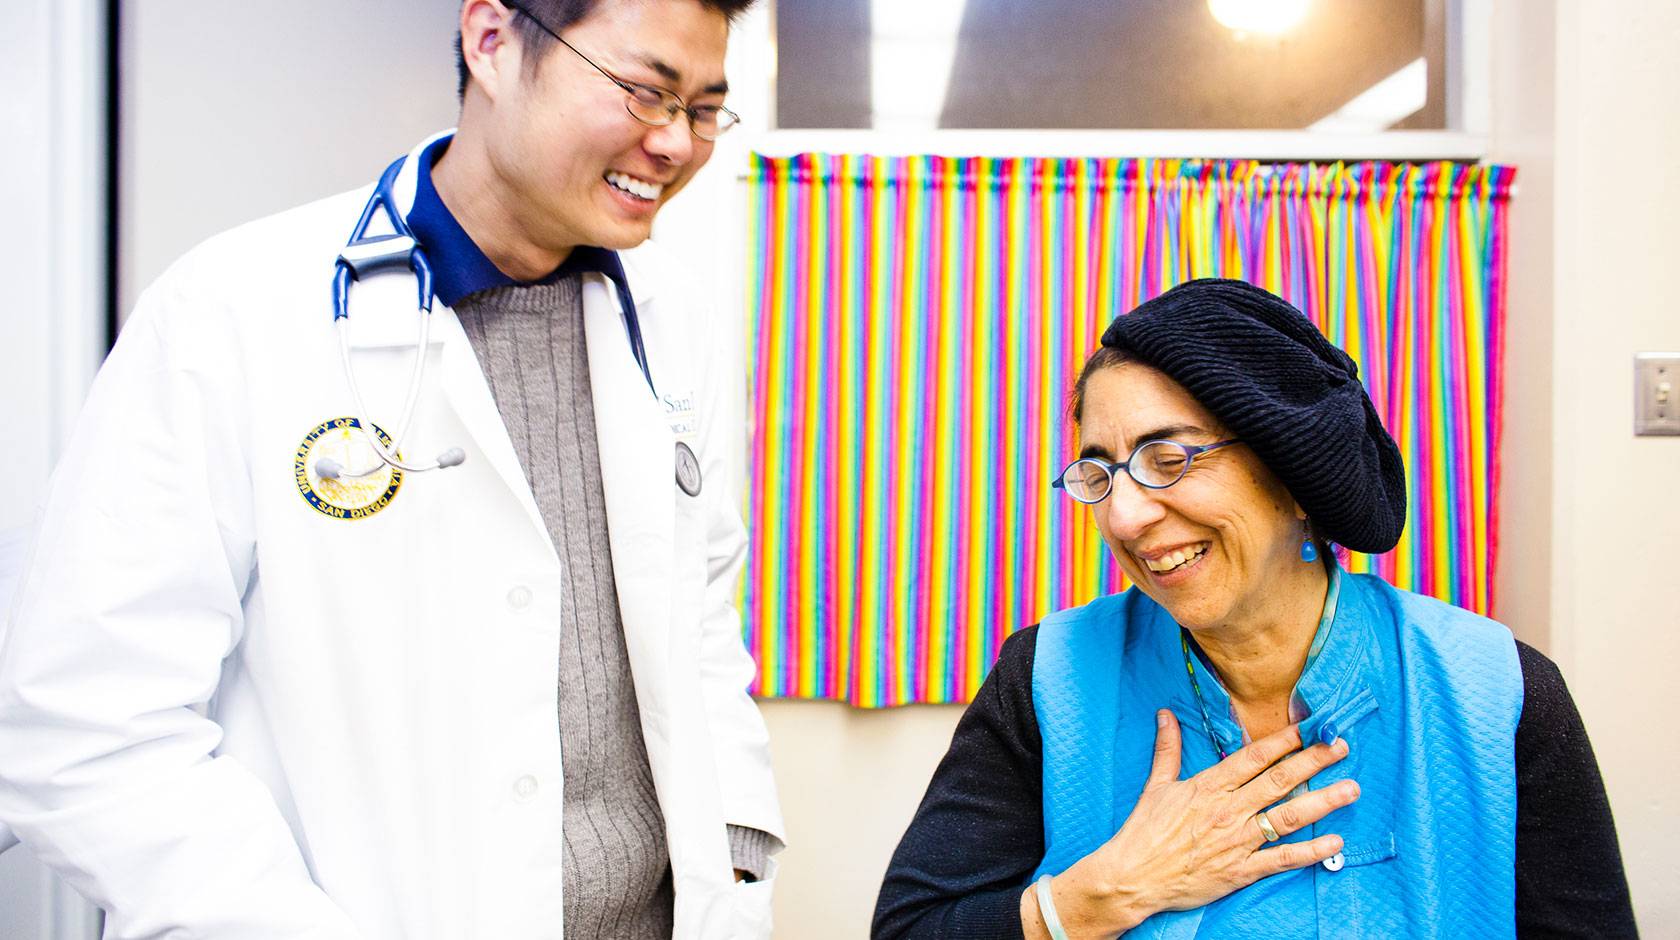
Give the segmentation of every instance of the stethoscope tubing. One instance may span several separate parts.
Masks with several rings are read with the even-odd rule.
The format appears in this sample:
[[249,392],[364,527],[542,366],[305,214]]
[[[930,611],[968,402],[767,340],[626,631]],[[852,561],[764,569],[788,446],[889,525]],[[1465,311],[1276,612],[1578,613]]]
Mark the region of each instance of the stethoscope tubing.
[[[356,420],[379,461],[370,467],[351,470],[326,457],[316,462],[317,475],[326,478],[362,478],[388,467],[412,474],[460,465],[466,457],[462,449],[451,446],[430,463],[411,463],[400,458],[401,449],[411,427],[423,386],[433,307],[432,272],[429,260],[396,206],[393,186],[410,155],[418,160],[425,144],[413,154],[396,158],[381,175],[335,265],[332,287],[333,316],[339,357],[355,408]],[[406,264],[416,278],[418,294],[419,341],[399,422],[388,446],[381,439],[381,431],[372,421],[354,374],[349,334],[350,295],[353,283],[363,275]],[[654,397],[658,398],[634,301],[620,270],[615,282],[630,350]],[[368,238],[367,231],[382,208],[395,234]]]
[[400,253],[417,280],[418,342],[402,412],[389,446],[384,443],[363,398],[353,369],[349,335],[349,308],[351,284],[360,278],[354,264],[341,254],[335,268],[333,283],[334,324],[339,356],[361,430],[380,462],[363,469],[347,469],[328,459],[317,462],[317,475],[333,478],[363,478],[387,467],[411,473],[420,473],[460,464],[465,459],[461,448],[449,448],[429,463],[411,463],[398,457],[411,426],[423,386],[430,335],[432,308],[432,276],[429,262],[395,205],[392,186],[407,157],[400,157],[384,170],[347,243],[347,249],[367,244],[367,230],[381,207],[407,252],[371,256],[369,272],[394,264]]
[[426,356],[424,351],[429,341],[429,312],[423,312],[420,330],[421,353],[416,355],[405,400],[405,407],[388,451],[381,439],[379,432],[369,417],[370,413],[360,393],[352,366],[348,333],[348,319],[341,319],[335,325],[340,356],[361,429],[381,462],[360,471],[340,471],[338,476],[356,478],[368,476],[387,466],[406,472],[417,473],[437,469],[442,465],[442,459],[453,452],[446,451],[430,464],[412,464],[399,459],[400,442],[406,438],[416,407],[424,377]]

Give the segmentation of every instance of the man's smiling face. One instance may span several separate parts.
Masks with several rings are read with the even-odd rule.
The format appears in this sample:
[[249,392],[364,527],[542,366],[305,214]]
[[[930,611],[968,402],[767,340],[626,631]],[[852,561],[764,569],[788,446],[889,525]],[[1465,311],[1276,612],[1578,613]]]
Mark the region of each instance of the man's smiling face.
[[589,61],[621,80],[671,91],[689,105],[722,105],[725,90],[724,63],[729,28],[726,16],[693,0],[604,0],[585,18],[560,32],[577,51],[550,40],[536,69],[529,68],[496,104],[490,158],[496,176],[509,192],[522,229],[547,247],[568,249],[583,244],[623,250],[648,239],[657,210],[687,183],[711,156],[714,144],[693,136],[687,116],[679,112],[671,125],[653,128],[627,112],[628,93]]

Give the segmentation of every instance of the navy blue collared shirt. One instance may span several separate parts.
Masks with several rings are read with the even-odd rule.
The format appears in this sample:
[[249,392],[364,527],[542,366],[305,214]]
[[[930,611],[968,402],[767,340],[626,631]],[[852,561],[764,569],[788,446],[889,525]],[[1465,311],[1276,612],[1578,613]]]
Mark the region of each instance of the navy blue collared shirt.
[[593,246],[577,246],[554,272],[534,281],[521,282],[502,272],[471,239],[438,195],[431,177],[431,168],[444,153],[452,138],[443,137],[427,146],[420,156],[414,203],[406,218],[414,236],[425,252],[433,270],[435,295],[444,305],[452,307],[469,295],[489,288],[538,283],[550,283],[572,274],[595,272],[604,274],[612,280],[622,298],[629,298],[627,278],[617,252]]

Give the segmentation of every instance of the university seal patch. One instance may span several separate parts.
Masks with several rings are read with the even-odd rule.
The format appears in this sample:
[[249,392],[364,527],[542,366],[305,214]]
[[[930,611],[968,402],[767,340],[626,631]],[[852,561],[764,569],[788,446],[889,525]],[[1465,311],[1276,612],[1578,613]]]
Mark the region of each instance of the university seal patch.
[[[323,422],[307,434],[294,454],[294,475],[297,488],[303,499],[322,515],[341,520],[362,519],[378,513],[391,503],[401,487],[403,471],[384,464],[361,431],[359,421],[352,417],[340,417]],[[322,478],[316,471],[322,459],[334,461],[345,470],[337,479]],[[391,438],[375,424],[373,431],[385,447],[391,447]],[[359,478],[350,474],[378,465],[378,469]]]

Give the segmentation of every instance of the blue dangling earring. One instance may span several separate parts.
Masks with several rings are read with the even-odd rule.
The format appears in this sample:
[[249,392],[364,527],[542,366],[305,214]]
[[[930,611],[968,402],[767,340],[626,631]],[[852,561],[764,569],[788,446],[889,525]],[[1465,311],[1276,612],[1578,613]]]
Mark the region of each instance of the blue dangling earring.
[[1300,551],[1300,557],[1303,563],[1314,563],[1318,558],[1318,551],[1312,538],[1310,527],[1307,521],[1303,519],[1304,536]]

